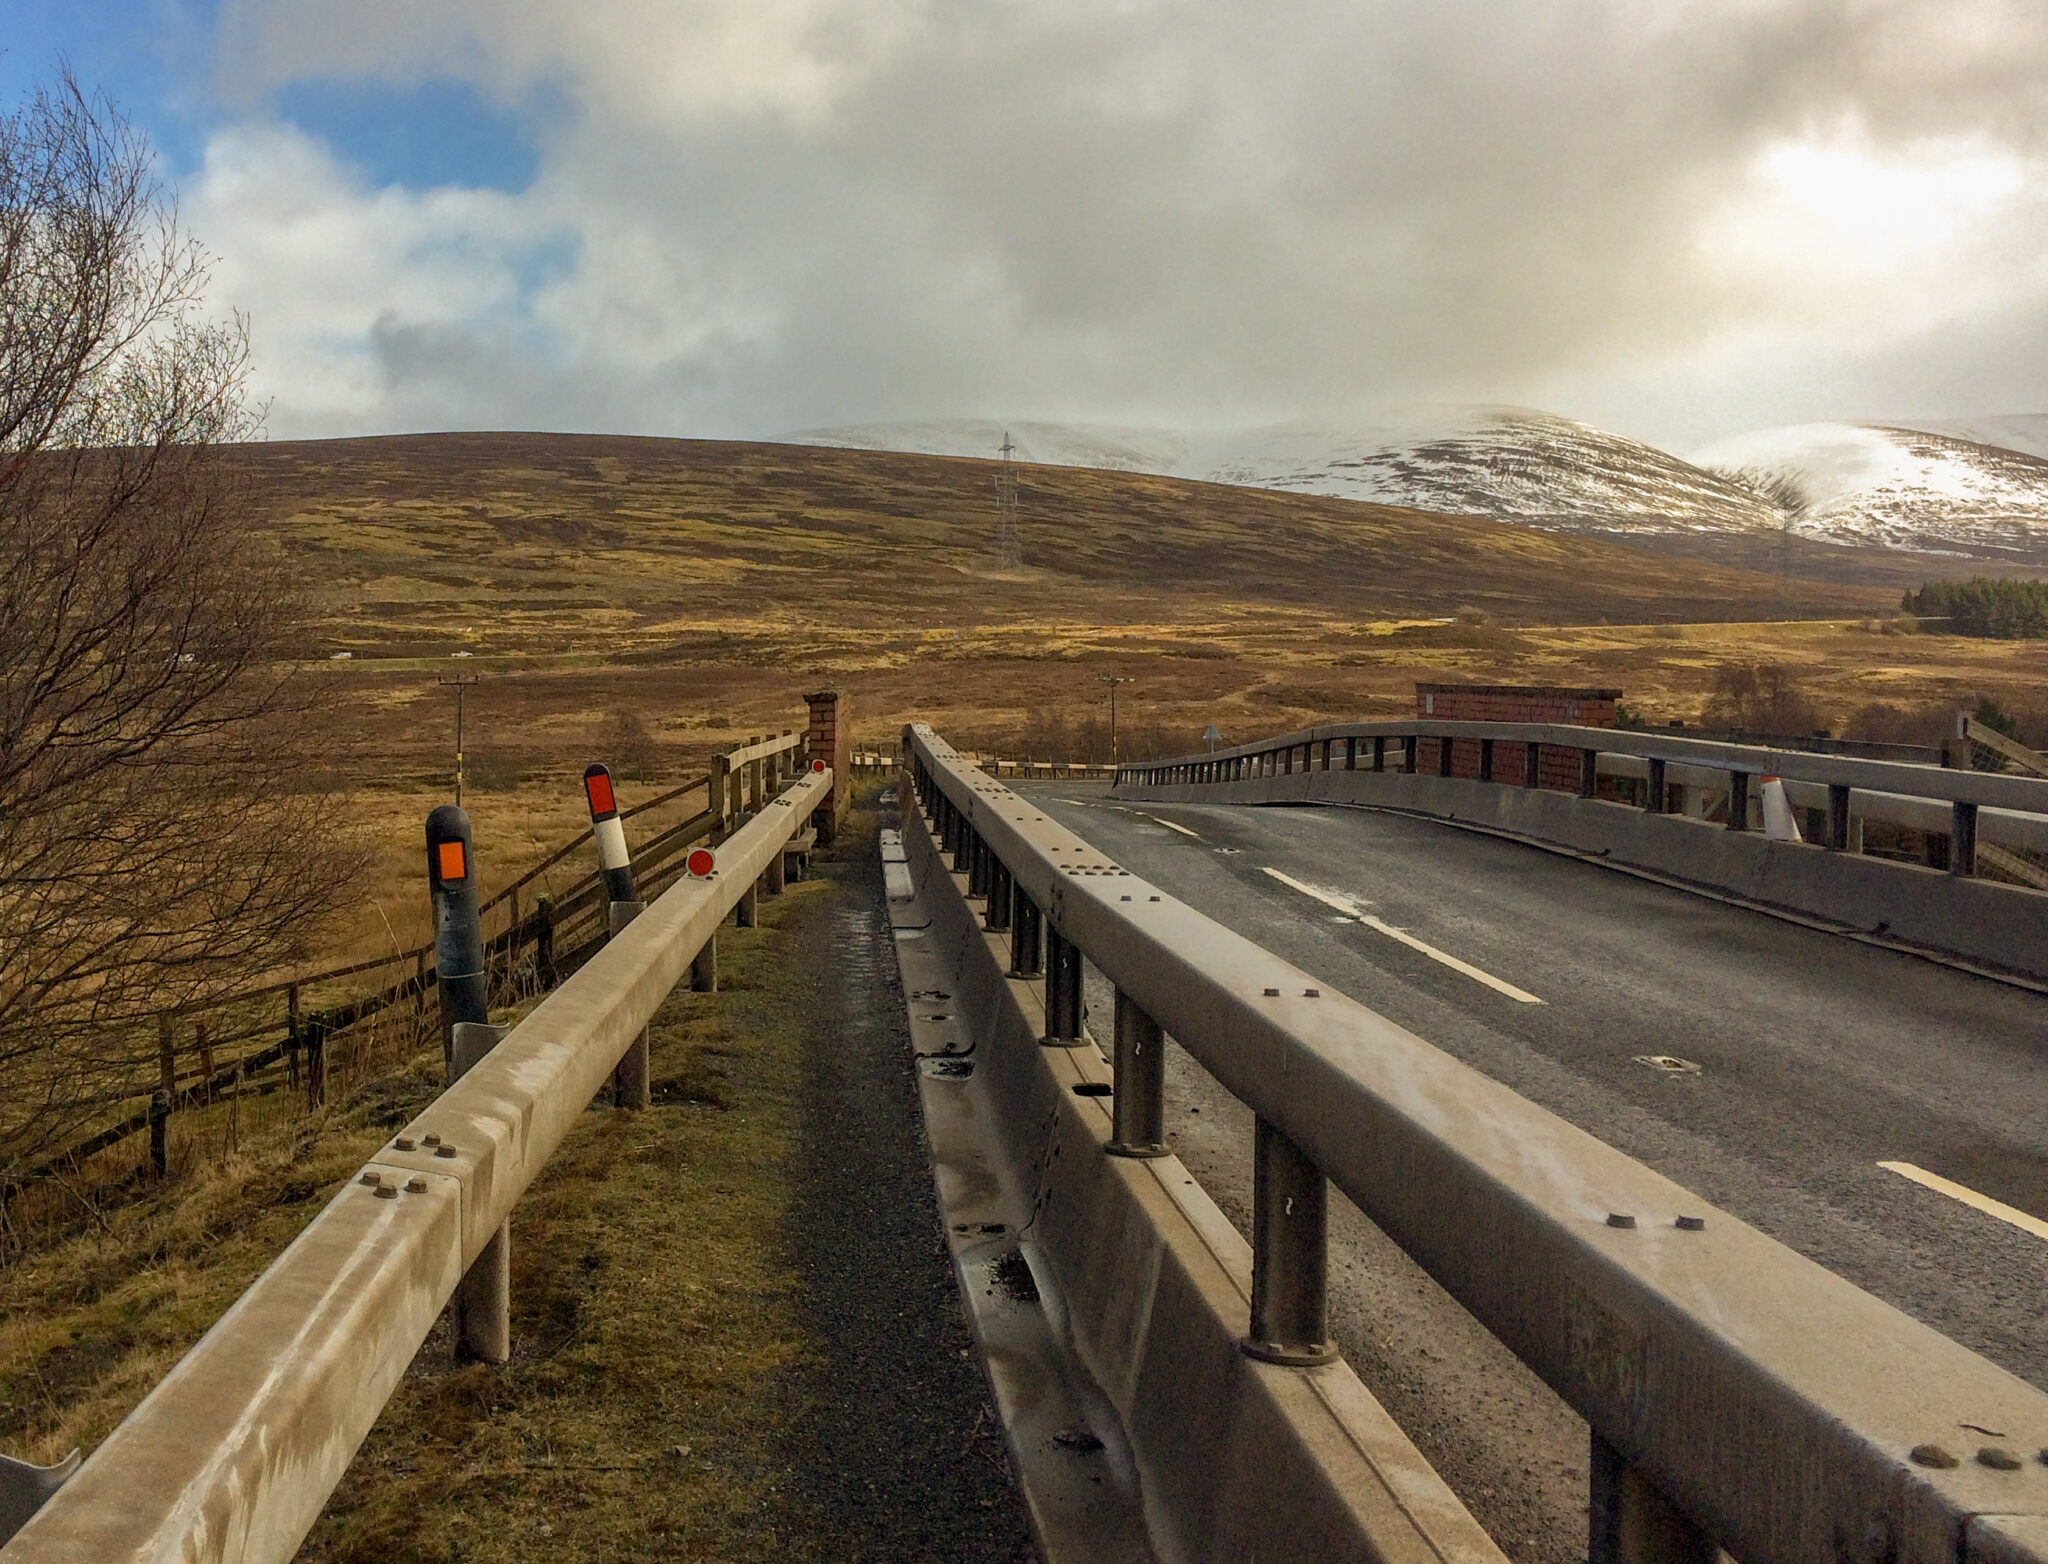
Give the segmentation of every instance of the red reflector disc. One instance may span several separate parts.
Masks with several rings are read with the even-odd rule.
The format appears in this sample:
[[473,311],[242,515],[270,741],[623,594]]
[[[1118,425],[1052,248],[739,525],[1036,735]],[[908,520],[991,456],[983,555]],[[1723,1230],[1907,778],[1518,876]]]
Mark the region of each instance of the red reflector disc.
[[600,772],[586,777],[586,788],[592,813],[599,815],[615,811],[616,805],[611,778],[607,774]]
[[690,875],[701,878],[709,876],[714,871],[715,859],[713,854],[709,849],[697,848],[690,853],[686,861],[687,870]]
[[811,771],[821,773],[827,769],[825,761],[820,760],[813,760],[811,767]]
[[437,869],[439,878],[445,883],[462,880],[466,875],[465,856],[462,841],[452,840],[437,844]]

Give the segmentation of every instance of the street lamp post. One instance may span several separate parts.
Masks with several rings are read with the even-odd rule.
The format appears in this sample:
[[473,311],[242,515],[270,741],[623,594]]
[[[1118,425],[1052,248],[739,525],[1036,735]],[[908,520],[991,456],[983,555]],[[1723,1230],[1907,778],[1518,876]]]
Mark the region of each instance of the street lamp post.
[[1116,691],[1118,686],[1133,681],[1127,676],[1098,676],[1098,681],[1108,684],[1110,688],[1110,740],[1113,766],[1119,759],[1116,737]]

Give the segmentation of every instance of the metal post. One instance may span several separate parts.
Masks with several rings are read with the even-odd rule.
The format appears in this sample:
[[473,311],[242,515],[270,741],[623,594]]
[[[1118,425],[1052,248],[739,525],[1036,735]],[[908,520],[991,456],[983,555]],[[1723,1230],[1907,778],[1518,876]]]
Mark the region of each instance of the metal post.
[[1829,795],[1827,837],[1827,846],[1832,851],[1845,852],[1849,849],[1850,803],[1851,788],[1846,785],[1830,784],[1828,790]]
[[746,885],[734,907],[734,923],[737,928],[752,928],[758,926],[758,882]]
[[1012,878],[1008,869],[993,853],[988,853],[988,864],[984,929],[990,932],[1001,932],[1009,930],[1012,898]]
[[1163,1130],[1164,1038],[1160,1025],[1119,990],[1115,1002],[1113,1134],[1105,1149],[1115,1155],[1138,1158],[1155,1158],[1169,1154]]
[[989,894],[989,855],[986,844],[977,831],[970,835],[968,859],[968,896],[986,898]]
[[1580,749],[1580,781],[1579,796],[1583,799],[1592,799],[1597,797],[1598,772],[1598,751],[1591,749]]
[[[490,1363],[505,1363],[510,1357],[510,1221],[499,1226],[462,1279],[454,1296],[456,1350],[459,1357]],[[487,1055],[508,1029],[487,1024],[461,1020],[452,1027],[447,1078],[451,1085]]]
[[1952,826],[1948,869],[1951,874],[1963,877],[1972,876],[1976,871],[1977,822],[1978,808],[1977,804],[1958,801],[1952,804]]
[[1648,777],[1644,809],[1649,813],[1660,814],[1665,812],[1666,796],[1666,762],[1659,758],[1650,758],[1647,762]]
[[1492,782],[1494,778],[1494,741],[1489,738],[1483,738],[1479,741],[1480,747],[1479,769],[1481,782]]
[[1438,746],[1438,776],[1447,778],[1453,776],[1454,741],[1448,737],[1441,737],[1437,740]]
[[1078,947],[1049,926],[1044,929],[1045,955],[1045,1007],[1047,1031],[1041,1042],[1049,1046],[1079,1046],[1081,1042],[1081,956]]
[[1748,831],[1750,774],[1732,770],[1729,774],[1729,803],[1727,829],[1734,831]]
[[1524,744],[1523,786],[1531,789],[1541,787],[1541,744],[1532,741]]
[[[650,1033],[644,1027],[622,1056],[614,1071],[612,1081],[614,1106],[634,1111],[643,1110],[650,1106]],[[615,902],[609,903],[607,939],[613,938],[644,910],[644,902]]]
[[1410,775],[1417,774],[1419,766],[1420,740],[1412,735],[1403,738],[1403,770]]
[[1345,739],[1345,760],[1344,769],[1348,770],[1357,770],[1358,748],[1358,740],[1356,736],[1350,736]]
[[1386,738],[1382,735],[1373,737],[1372,746],[1372,770],[1377,773],[1384,773],[1386,766]]
[[769,895],[779,895],[784,892],[786,884],[786,854],[778,849],[772,856],[763,876],[762,884]]
[[1248,1356],[1288,1366],[1309,1366],[1329,1362],[1339,1354],[1328,1338],[1326,1323],[1326,1182],[1320,1170],[1279,1130],[1260,1118],[1255,1127],[1253,1281],[1249,1332],[1241,1345]]
[[1038,908],[1020,884],[1012,880],[1010,977],[1033,978],[1040,974],[1042,961],[1042,918]]
[[690,987],[693,992],[716,993],[718,988],[717,934],[713,931],[692,961],[690,979]]
[[1714,1542],[1683,1516],[1596,1431],[1591,1434],[1591,1473],[1589,1515],[1588,1564],[1711,1564],[1720,1556]]
[[969,872],[972,852],[975,835],[963,812],[956,808],[951,811],[954,824],[953,833],[951,870],[956,873]]

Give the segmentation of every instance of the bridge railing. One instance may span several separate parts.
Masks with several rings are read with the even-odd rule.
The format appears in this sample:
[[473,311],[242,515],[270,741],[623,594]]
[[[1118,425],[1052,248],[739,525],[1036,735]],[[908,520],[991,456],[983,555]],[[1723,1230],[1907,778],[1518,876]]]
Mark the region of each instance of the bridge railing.
[[824,768],[803,774],[721,842],[713,875],[680,880],[620,932],[377,1153],[0,1552],[0,1564],[284,1563],[295,1552],[457,1285],[683,974],[829,793],[834,776]]
[[[905,732],[905,769],[944,846],[987,899],[989,927],[1010,930],[1013,973],[1043,973],[1049,1043],[1079,1037],[1082,955],[1116,987],[1112,1150],[1137,1155],[1164,1142],[1160,1035],[1170,1035],[1256,1115],[1252,1302],[1245,1350],[1274,1362],[1324,1360],[1325,1179],[1344,1193],[1588,1421],[1592,1431],[1591,1559],[1712,1560],[1718,1546],[1749,1564],[1812,1559],[1931,1564],[2048,1557],[2048,1396],[1132,875],[917,725]],[[2007,802],[2008,778],[1942,776],[1965,802]],[[1272,744],[1175,764],[1268,763]],[[1602,730],[1558,729],[1543,742],[1571,746]]]

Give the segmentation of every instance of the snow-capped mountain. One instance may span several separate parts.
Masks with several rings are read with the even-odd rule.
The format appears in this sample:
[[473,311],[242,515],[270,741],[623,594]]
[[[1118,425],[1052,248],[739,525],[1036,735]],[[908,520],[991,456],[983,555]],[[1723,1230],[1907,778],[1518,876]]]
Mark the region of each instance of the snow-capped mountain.
[[[1692,454],[1698,464],[1777,478],[1798,502],[1792,508],[1793,527],[1799,534],[1827,541],[1992,557],[2036,554],[2048,545],[2048,456],[1943,430],[1868,424],[1822,423],[1763,430],[1725,440]],[[2048,419],[1985,419],[1949,427],[2048,446]]]
[[1134,471],[1495,517],[1559,529],[1733,530],[1780,525],[1771,503],[1741,484],[1636,441],[1545,412],[1506,407],[1424,409],[1359,428],[1291,424],[1249,431],[1200,433],[1098,426],[956,420],[862,425],[804,431],[783,437],[796,443],[992,458],[1008,433],[1019,461]]
[[[1297,423],[1255,430],[1198,432],[1041,423],[1007,425],[1017,460],[1141,472],[1493,517],[1552,530],[1633,535],[1641,542],[1682,546],[1685,538],[1763,541],[1787,528],[1811,541],[2048,562],[2048,416],[2005,416],[1918,427],[1828,422],[1757,431],[1681,456],[1596,427],[1536,410],[1508,407],[1425,408],[1344,428]],[[943,420],[811,430],[783,437],[797,443],[993,458],[1006,428],[993,421]]]

